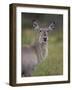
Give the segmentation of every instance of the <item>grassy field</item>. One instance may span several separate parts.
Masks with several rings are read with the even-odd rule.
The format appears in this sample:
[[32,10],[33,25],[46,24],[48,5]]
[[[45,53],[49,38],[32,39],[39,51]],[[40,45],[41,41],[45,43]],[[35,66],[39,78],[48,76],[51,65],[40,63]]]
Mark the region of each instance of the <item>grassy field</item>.
[[[63,73],[63,43],[62,36],[63,38],[62,34],[63,36],[62,31],[58,30],[60,31],[52,32],[49,33],[48,48],[48,56],[46,60],[41,63],[42,64],[37,65],[37,67],[36,71],[33,72],[33,76],[44,76],[48,75],[46,76],[51,75],[62,75]],[[23,30],[22,35],[22,47],[24,45],[28,45],[29,43],[29,45],[34,42],[35,38],[35,33],[34,35],[33,31],[29,30]]]

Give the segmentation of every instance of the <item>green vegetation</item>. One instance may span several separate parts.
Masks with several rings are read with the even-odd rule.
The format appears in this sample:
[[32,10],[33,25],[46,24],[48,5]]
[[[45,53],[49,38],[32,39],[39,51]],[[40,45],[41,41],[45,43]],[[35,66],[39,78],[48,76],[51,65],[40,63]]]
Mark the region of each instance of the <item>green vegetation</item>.
[[[46,60],[41,63],[42,64],[37,65],[37,67],[36,71],[33,72],[33,76],[44,76],[48,75],[46,76],[51,75],[62,75],[63,73],[63,35],[61,30],[56,31],[58,30],[51,32],[50,31],[48,38],[49,36],[48,45],[48,56]],[[35,35],[33,31],[28,29],[29,30],[23,30],[22,33],[22,46],[25,45],[29,45],[34,42],[35,38]]]

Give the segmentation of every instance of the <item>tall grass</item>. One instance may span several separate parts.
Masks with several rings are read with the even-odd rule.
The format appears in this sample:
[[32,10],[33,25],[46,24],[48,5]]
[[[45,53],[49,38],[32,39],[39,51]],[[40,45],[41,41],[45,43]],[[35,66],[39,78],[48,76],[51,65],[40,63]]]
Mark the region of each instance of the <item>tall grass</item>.
[[[62,41],[63,36],[61,35],[63,35],[61,30],[60,32],[58,31],[55,32],[51,34],[51,32],[48,37],[49,37],[48,44],[48,56],[45,61],[44,60],[41,64],[37,65],[37,67],[35,71],[33,72],[33,76],[44,76],[48,75],[46,76],[51,75],[62,75],[63,73],[63,39]],[[34,43],[35,37],[35,35],[33,31],[28,29],[29,30],[23,30],[22,35],[22,46],[26,45],[30,45],[30,44]]]

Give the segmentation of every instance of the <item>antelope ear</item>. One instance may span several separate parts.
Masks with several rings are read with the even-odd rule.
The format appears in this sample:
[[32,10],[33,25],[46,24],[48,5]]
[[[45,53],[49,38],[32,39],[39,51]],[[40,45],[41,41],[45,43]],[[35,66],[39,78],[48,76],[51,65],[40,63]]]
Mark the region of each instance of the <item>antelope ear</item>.
[[48,27],[48,31],[51,31],[55,29],[55,22],[52,22]]
[[39,22],[37,20],[33,20],[33,21],[32,25],[34,30],[39,30]]

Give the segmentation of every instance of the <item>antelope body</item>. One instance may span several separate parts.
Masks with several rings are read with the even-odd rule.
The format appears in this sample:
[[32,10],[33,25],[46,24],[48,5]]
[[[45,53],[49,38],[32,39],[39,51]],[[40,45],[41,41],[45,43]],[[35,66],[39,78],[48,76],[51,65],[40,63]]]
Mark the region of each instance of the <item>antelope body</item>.
[[48,31],[53,30],[54,26],[54,23],[50,24],[49,27],[45,28],[47,27],[40,27],[39,23],[36,21],[35,22],[34,20],[33,25],[34,30],[38,32],[38,36],[37,39],[33,45],[26,47],[22,47],[22,51],[21,49],[22,53],[22,77],[25,76],[32,76],[32,72],[36,69],[36,65],[40,63],[44,60],[45,60],[46,56],[47,58],[48,52]]

